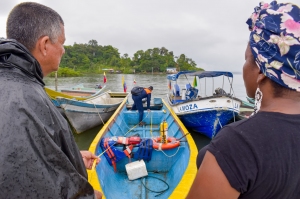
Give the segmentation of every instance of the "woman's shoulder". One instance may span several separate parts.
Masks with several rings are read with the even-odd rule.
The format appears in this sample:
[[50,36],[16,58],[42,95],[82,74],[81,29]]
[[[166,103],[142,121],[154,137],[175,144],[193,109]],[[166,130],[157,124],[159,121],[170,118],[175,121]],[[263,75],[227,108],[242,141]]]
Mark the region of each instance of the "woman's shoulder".
[[237,148],[242,147],[252,148],[251,150],[255,151],[258,144],[267,145],[270,139],[274,140],[278,142],[283,139],[287,139],[289,137],[294,137],[293,133],[298,132],[300,124],[300,115],[295,115],[285,114],[274,112],[259,112],[251,117],[243,120],[232,123],[225,126],[219,131],[216,137],[212,140],[212,144],[216,147],[225,149],[229,147],[232,148],[236,148],[231,144],[234,143]]
[[231,129],[232,130],[236,129],[234,130],[249,129],[247,130],[255,129],[259,129],[268,127],[271,125],[278,125],[278,124],[282,125],[286,124],[287,121],[299,121],[299,126],[300,124],[300,114],[288,114],[277,112],[265,112],[261,111],[263,112],[257,112],[259,113],[253,115],[248,118],[240,120],[236,122],[231,123],[225,126],[224,127],[221,131],[226,129],[227,130]]

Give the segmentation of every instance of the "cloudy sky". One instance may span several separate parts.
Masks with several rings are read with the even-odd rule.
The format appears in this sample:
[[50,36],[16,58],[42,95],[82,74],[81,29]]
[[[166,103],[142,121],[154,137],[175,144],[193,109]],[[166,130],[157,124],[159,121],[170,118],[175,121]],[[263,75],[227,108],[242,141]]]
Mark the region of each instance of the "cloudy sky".
[[[248,27],[245,22],[250,15],[261,0],[211,0],[207,1],[201,0],[153,0],[149,1],[139,0],[74,0],[70,1],[51,0],[36,1],[52,8],[58,12],[64,20],[65,24],[66,38],[66,45],[72,45],[75,43],[86,43],[92,39],[97,40],[99,45],[111,45],[119,49],[121,55],[127,53],[131,58],[136,51],[164,47],[173,52],[176,57],[183,53],[196,62],[198,67],[204,68],[206,70],[227,70],[235,72],[242,72],[242,68],[244,61],[244,53],[247,43],[249,35]],[[11,9],[17,4],[24,1],[12,0],[1,0],[0,11],[0,37],[6,37],[6,19]],[[297,0],[292,0],[295,4]]]

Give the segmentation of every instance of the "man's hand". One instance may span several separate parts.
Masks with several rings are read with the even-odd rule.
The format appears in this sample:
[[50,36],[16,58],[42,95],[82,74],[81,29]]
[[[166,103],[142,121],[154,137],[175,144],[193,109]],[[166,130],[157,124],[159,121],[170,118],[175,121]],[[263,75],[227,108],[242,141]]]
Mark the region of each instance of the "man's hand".
[[92,167],[95,160],[97,165],[100,161],[100,158],[96,156],[89,151],[80,151],[81,154],[85,165],[86,169],[92,169]]
[[95,198],[97,199],[101,199],[103,194],[99,191],[95,190],[94,189]]

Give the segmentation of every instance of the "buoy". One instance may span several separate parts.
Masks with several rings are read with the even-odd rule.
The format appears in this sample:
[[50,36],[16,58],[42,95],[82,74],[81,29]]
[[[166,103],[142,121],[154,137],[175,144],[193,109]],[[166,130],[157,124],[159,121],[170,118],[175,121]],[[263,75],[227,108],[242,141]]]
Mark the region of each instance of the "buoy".
[[180,146],[180,141],[173,137],[168,137],[167,139],[167,143],[162,143],[161,141],[161,137],[159,137],[151,139],[153,140],[153,148],[155,149],[162,150],[166,150],[173,149]]

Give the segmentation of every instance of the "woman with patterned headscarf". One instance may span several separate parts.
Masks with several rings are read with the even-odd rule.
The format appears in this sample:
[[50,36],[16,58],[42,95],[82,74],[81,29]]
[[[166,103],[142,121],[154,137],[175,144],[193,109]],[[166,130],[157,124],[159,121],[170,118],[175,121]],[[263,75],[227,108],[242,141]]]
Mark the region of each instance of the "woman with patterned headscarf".
[[243,76],[248,97],[255,97],[255,110],[253,115],[248,119],[233,123],[223,128],[208,146],[199,151],[197,159],[198,173],[187,198],[220,198],[248,198],[252,199],[263,198],[280,198],[300,198],[300,68],[300,7],[291,3],[278,3],[274,1],[269,4],[265,3],[260,4],[247,22],[251,33],[245,56],[246,60],[243,69]]

